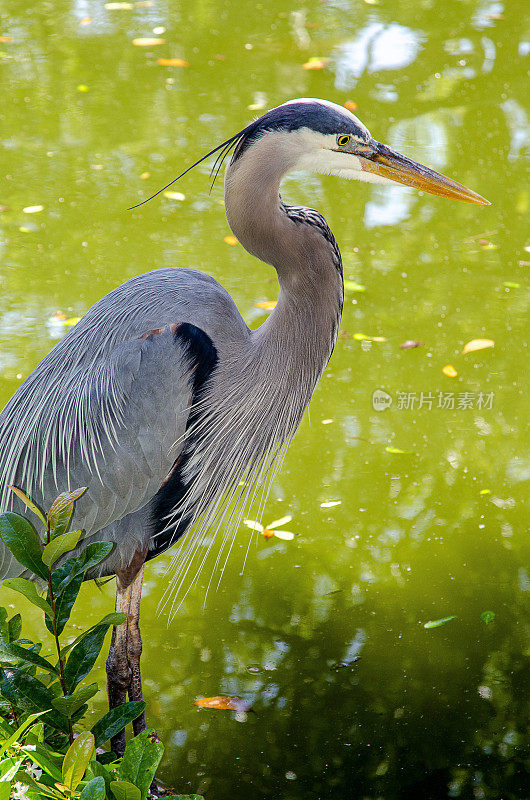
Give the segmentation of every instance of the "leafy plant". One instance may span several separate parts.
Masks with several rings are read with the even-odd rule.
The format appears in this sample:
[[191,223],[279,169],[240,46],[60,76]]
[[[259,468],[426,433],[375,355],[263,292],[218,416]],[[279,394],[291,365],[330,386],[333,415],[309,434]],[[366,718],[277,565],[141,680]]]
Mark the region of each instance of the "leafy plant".
[[[45,530],[41,539],[29,519],[10,511],[0,515],[0,538],[33,580],[22,577],[6,579],[4,585],[21,594],[43,612],[45,625],[53,639],[53,651],[49,654],[42,644],[22,637],[22,620],[18,612],[8,619],[6,608],[0,607],[0,799],[57,800],[146,800],[163,753],[163,746],[154,731],[145,731],[128,742],[123,757],[119,759],[111,752],[102,750],[102,746],[145,710],[145,702],[128,702],[108,712],[87,729],[84,720],[89,701],[99,690],[96,682],[80,685],[89,675],[102,648],[109,627],[123,623],[127,616],[112,612],[84,631],[71,643],[63,644],[63,635],[86,573],[109,555],[114,545],[108,542],[93,542],[71,556],[81,539],[82,531],[68,531],[76,501],[85,489],[62,493],[54,502],[46,516],[20,489],[12,489],[42,523]],[[198,795],[169,795],[175,800],[201,800]],[[46,587],[46,597],[40,595],[35,580]]]

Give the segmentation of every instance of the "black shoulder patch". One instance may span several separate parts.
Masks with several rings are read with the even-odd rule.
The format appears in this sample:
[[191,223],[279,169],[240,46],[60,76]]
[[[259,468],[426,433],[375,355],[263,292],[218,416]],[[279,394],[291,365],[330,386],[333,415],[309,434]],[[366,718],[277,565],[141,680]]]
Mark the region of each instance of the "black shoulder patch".
[[[185,482],[184,477],[185,467],[190,455],[182,452],[175,462],[167,478],[151,502],[153,526],[147,561],[164,551],[179,539],[186,531],[190,522],[189,517],[176,519],[168,525],[168,516],[190,488]],[[211,339],[204,331],[189,323],[182,323],[174,327],[174,339],[183,345],[188,356],[193,377],[192,409],[188,418],[187,428],[196,423],[201,411],[197,404],[202,398],[207,381],[212,374],[218,362],[217,351]]]

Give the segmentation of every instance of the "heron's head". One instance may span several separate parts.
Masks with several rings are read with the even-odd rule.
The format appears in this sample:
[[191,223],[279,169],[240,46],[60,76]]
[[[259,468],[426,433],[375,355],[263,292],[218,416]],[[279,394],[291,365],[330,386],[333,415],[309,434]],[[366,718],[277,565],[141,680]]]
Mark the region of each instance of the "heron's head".
[[289,101],[271,110],[211,150],[160,190],[137,205],[146,203],[210,156],[218,153],[212,171],[215,179],[227,155],[234,150],[227,174],[238,172],[245,175],[245,179],[260,184],[260,170],[270,177],[273,172],[280,178],[288,172],[302,169],[372,183],[401,183],[432,194],[476,204],[489,205],[489,201],[462,185],[376,141],[360,120],[344,107],[325,100],[302,98]]
[[287,102],[269,111],[239,134],[231,162],[231,168],[246,160],[249,165],[262,161],[265,153],[274,155],[274,160],[284,173],[293,170],[305,170],[373,183],[401,183],[429,193],[467,202],[488,205],[489,201],[462,185],[396,152],[373,138],[363,123],[346,108],[325,100],[302,98]]

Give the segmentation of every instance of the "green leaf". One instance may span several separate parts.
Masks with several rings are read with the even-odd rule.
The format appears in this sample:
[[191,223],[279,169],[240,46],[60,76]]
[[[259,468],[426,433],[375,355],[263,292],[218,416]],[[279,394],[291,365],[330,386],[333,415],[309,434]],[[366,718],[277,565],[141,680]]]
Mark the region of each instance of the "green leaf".
[[50,725],[65,733],[68,733],[68,724],[65,718],[51,710],[52,706],[53,694],[42,682],[35,677],[23,671],[16,671],[0,683],[0,694],[15,706],[31,713],[47,711],[45,721]]
[[57,668],[44,658],[37,654],[17,644],[0,642],[0,663],[14,663],[20,659],[24,660],[56,675],[60,674]]
[[46,712],[44,710],[30,715],[4,743],[0,748],[0,759],[8,749],[16,742],[21,741],[23,734],[32,724],[36,719]]
[[[2,769],[1,781],[6,782],[9,787],[13,779],[14,779],[24,760],[24,757],[17,760],[13,759],[6,759],[7,763],[6,766],[7,768],[4,772]],[[6,763],[3,761],[1,767]]]
[[62,769],[63,783],[73,792],[83,778],[95,747],[95,742],[93,734],[89,731],[83,731],[74,741],[68,750],[64,758]]
[[42,546],[37,534],[29,521],[20,515],[12,512],[6,512],[0,515],[0,537],[17,561],[27,568],[33,573],[46,580],[48,576],[48,570],[42,560]]
[[69,693],[72,693],[75,688],[91,670],[102,648],[104,639],[109,626],[100,624],[95,626],[71,651],[64,669],[64,679]]
[[55,764],[50,753],[49,746],[41,743],[36,743],[35,750],[31,751],[30,756],[31,760],[36,764],[49,776],[56,782],[62,782],[62,774],[59,766]]
[[[71,613],[72,608],[87,570],[100,563],[112,551],[114,544],[110,542],[96,542],[87,546],[82,552],[80,556],[68,560],[57,569],[52,572],[52,586],[56,602],[55,609],[58,636],[62,633]],[[46,620],[46,625],[49,631],[53,633],[53,628],[50,620]]]
[[429,629],[439,627],[443,625],[456,618],[456,616],[454,615],[448,617],[435,620],[426,622],[423,627]]
[[[55,577],[58,570],[52,574],[52,585],[55,601],[55,622],[57,635],[60,636],[63,631],[65,626],[69,619],[83,581],[83,574],[79,574],[60,591],[56,586],[61,576]],[[47,628],[53,635],[54,631],[51,617],[46,617],[45,622]],[[50,595],[48,591],[47,600],[50,601]]]
[[75,501],[86,491],[86,487],[69,492],[64,492],[57,497],[50,508],[48,515],[48,523],[50,530],[53,539],[66,533],[73,513]]
[[46,519],[44,515],[38,507],[23,491],[18,488],[14,486],[7,486],[14,494],[18,496],[21,501],[36,515],[38,516],[42,523],[46,526],[47,524]]
[[495,612],[491,611],[485,611],[480,614],[480,616],[481,620],[487,625],[494,621],[495,617]]
[[106,793],[104,777],[95,777],[88,782],[84,787],[81,792],[79,800],[105,800]]
[[22,629],[22,624],[21,615],[17,613],[9,620],[8,625],[8,637],[10,642],[16,641],[20,637]]
[[8,578],[3,581],[3,586],[10,588],[22,594],[31,602],[51,617],[53,616],[52,608],[48,602],[38,594],[36,586],[33,582],[22,578]]
[[164,746],[153,731],[144,730],[138,735],[130,739],[127,743],[123,757],[118,770],[119,777],[124,780],[129,781],[139,788],[141,792],[142,800],[146,799],[148,791],[164,752]]
[[144,701],[131,701],[116,707],[108,712],[93,725],[91,729],[96,741],[96,747],[99,747],[118,733],[130,722],[131,722],[143,713],[146,705]]
[[57,536],[45,546],[42,556],[44,564],[50,567],[62,556],[75,548],[82,534],[82,530],[77,530]]
[[121,780],[119,781],[111,781],[110,786],[111,790],[117,800],[141,800],[141,793],[139,789],[131,783]]
[[9,800],[10,796],[11,786],[10,788],[10,783],[2,781],[1,783],[0,781],[0,800]]
[[54,698],[52,701],[52,706],[58,711],[66,716],[71,716],[77,712],[84,704],[98,692],[98,686],[96,682],[81,689],[75,693],[67,696]]
[[6,608],[0,606],[0,641],[9,641],[9,628],[7,620],[8,614]]
[[82,633],[73,641],[61,649],[61,654],[63,657],[80,641],[98,625],[105,624],[109,626],[112,625],[118,625],[122,623],[127,619],[126,614],[119,612],[112,612],[105,616],[100,621],[90,628]]

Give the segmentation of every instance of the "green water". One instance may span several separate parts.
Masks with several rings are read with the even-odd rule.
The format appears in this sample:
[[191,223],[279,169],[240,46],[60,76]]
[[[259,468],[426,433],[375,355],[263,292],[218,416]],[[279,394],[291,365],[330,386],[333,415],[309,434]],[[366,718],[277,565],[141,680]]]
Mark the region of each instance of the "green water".
[[[208,800],[279,798],[283,800],[430,798],[529,798],[524,772],[529,672],[525,661],[529,581],[525,479],[529,478],[526,370],[527,297],[524,281],[530,257],[525,223],[530,201],[524,174],[525,96],[523,2],[479,2],[306,0],[305,4],[161,1],[113,10],[90,0],[24,3],[14,0],[0,7],[0,34],[14,40],[0,44],[0,404],[4,403],[54,343],[53,314],[78,317],[98,298],[131,276],[161,266],[191,266],[210,272],[231,292],[247,322],[255,327],[266,315],[253,304],[276,298],[275,276],[237,246],[228,246],[220,180],[210,195],[206,164],[172,187],[184,200],[161,197],[133,212],[124,211],[250,120],[253,104],[269,107],[301,95],[358,103],[358,114],[376,138],[455,177],[492,201],[491,207],[466,206],[401,188],[373,187],[300,174],[286,180],[284,199],[315,206],[324,213],[342,248],[346,278],[366,288],[347,291],[341,338],[266,506],[264,522],[290,513],[294,542],[254,537],[247,552],[250,531],[241,529],[219,585],[217,570],[205,604],[208,569],[171,620],[158,609],[172,552],[148,565],[143,606],[144,679],[149,721],[167,744],[161,777],[180,792],[202,791]],[[197,697],[221,694],[245,697],[255,710],[244,719],[229,712],[200,711],[192,704]],[[85,588],[78,621],[95,620],[112,608],[113,585]],[[495,347],[461,355],[466,341],[494,339]],[[385,411],[373,409],[372,394],[379,388],[393,397]],[[148,47],[132,46],[133,38],[159,35],[167,43]],[[311,56],[331,59],[325,70],[302,69]],[[186,59],[188,67],[159,66],[158,57]],[[429,630],[423,623],[455,615],[449,623]],[[33,613],[27,610],[28,632],[39,636]],[[405,340],[421,340],[420,348],[400,349]],[[486,626],[480,614],[493,611],[495,620]],[[452,379],[441,371],[449,364],[459,373]],[[4,602],[18,603],[17,596],[4,590]],[[106,697],[99,693],[95,708],[102,713]],[[386,341],[358,340],[356,333]]]

